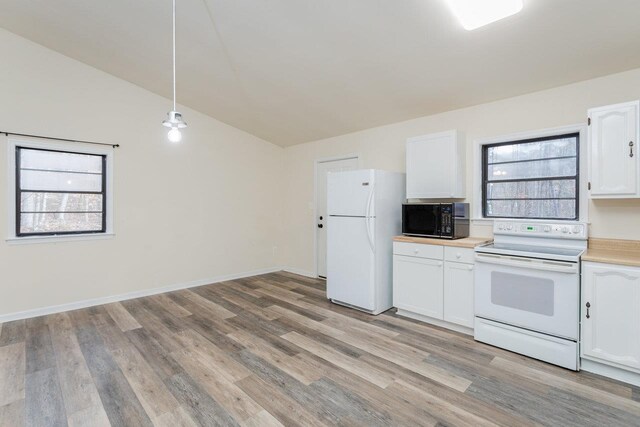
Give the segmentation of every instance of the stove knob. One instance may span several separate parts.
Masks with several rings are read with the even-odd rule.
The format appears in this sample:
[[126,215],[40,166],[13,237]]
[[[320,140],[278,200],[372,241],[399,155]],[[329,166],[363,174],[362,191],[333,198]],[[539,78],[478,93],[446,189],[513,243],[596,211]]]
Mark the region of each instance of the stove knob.
[[512,230],[513,228],[512,224],[511,226],[510,224],[508,227],[508,230]]
[[569,228],[565,226],[564,227],[563,226],[561,230],[563,233],[567,233],[569,232]]
[[549,226],[544,226],[544,232],[551,232],[551,227]]
[[573,234],[577,234],[581,233],[581,226],[573,226],[572,231]]

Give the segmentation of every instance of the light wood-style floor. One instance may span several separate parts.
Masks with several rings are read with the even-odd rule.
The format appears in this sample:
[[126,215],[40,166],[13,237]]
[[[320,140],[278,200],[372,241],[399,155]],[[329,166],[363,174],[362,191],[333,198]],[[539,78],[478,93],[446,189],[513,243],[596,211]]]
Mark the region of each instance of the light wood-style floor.
[[276,273],[0,325],[0,426],[60,426],[65,425],[108,426],[182,425],[265,426],[277,425],[430,426],[521,426],[540,425],[563,426],[640,426],[640,389],[586,373],[575,373],[472,341],[470,337],[397,317],[391,312],[375,317],[331,304],[325,299],[324,282],[286,273]]

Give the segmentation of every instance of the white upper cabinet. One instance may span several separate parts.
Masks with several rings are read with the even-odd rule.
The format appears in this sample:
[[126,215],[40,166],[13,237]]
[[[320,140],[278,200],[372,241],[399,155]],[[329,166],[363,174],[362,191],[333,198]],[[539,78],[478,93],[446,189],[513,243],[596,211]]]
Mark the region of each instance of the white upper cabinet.
[[406,149],[407,199],[456,198],[465,198],[465,161],[466,155],[464,142],[456,130],[421,136],[408,139]]
[[640,198],[640,167],[638,151],[640,124],[640,101],[626,103],[596,108],[589,110],[589,149],[590,167],[589,172],[590,192],[591,198]]

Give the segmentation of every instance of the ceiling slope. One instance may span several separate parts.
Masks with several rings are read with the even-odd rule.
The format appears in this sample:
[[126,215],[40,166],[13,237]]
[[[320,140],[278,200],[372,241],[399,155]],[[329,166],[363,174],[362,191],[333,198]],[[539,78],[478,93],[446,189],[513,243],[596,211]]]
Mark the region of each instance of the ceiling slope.
[[[442,0],[178,0],[178,102],[279,145],[286,146],[540,90],[608,74],[640,67],[640,3],[636,0],[525,0],[524,12],[472,32],[463,30]],[[170,48],[171,2],[154,0],[0,0],[0,27],[166,97],[171,97],[171,63]]]

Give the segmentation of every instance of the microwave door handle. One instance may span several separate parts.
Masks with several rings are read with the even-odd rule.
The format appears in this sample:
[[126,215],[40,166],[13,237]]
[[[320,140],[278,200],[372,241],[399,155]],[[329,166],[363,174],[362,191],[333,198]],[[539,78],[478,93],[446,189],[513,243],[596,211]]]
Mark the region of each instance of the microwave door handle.
[[572,274],[577,273],[577,264],[558,261],[534,260],[519,259],[512,257],[491,254],[479,253],[475,253],[475,262],[506,266],[540,270],[554,272]]

